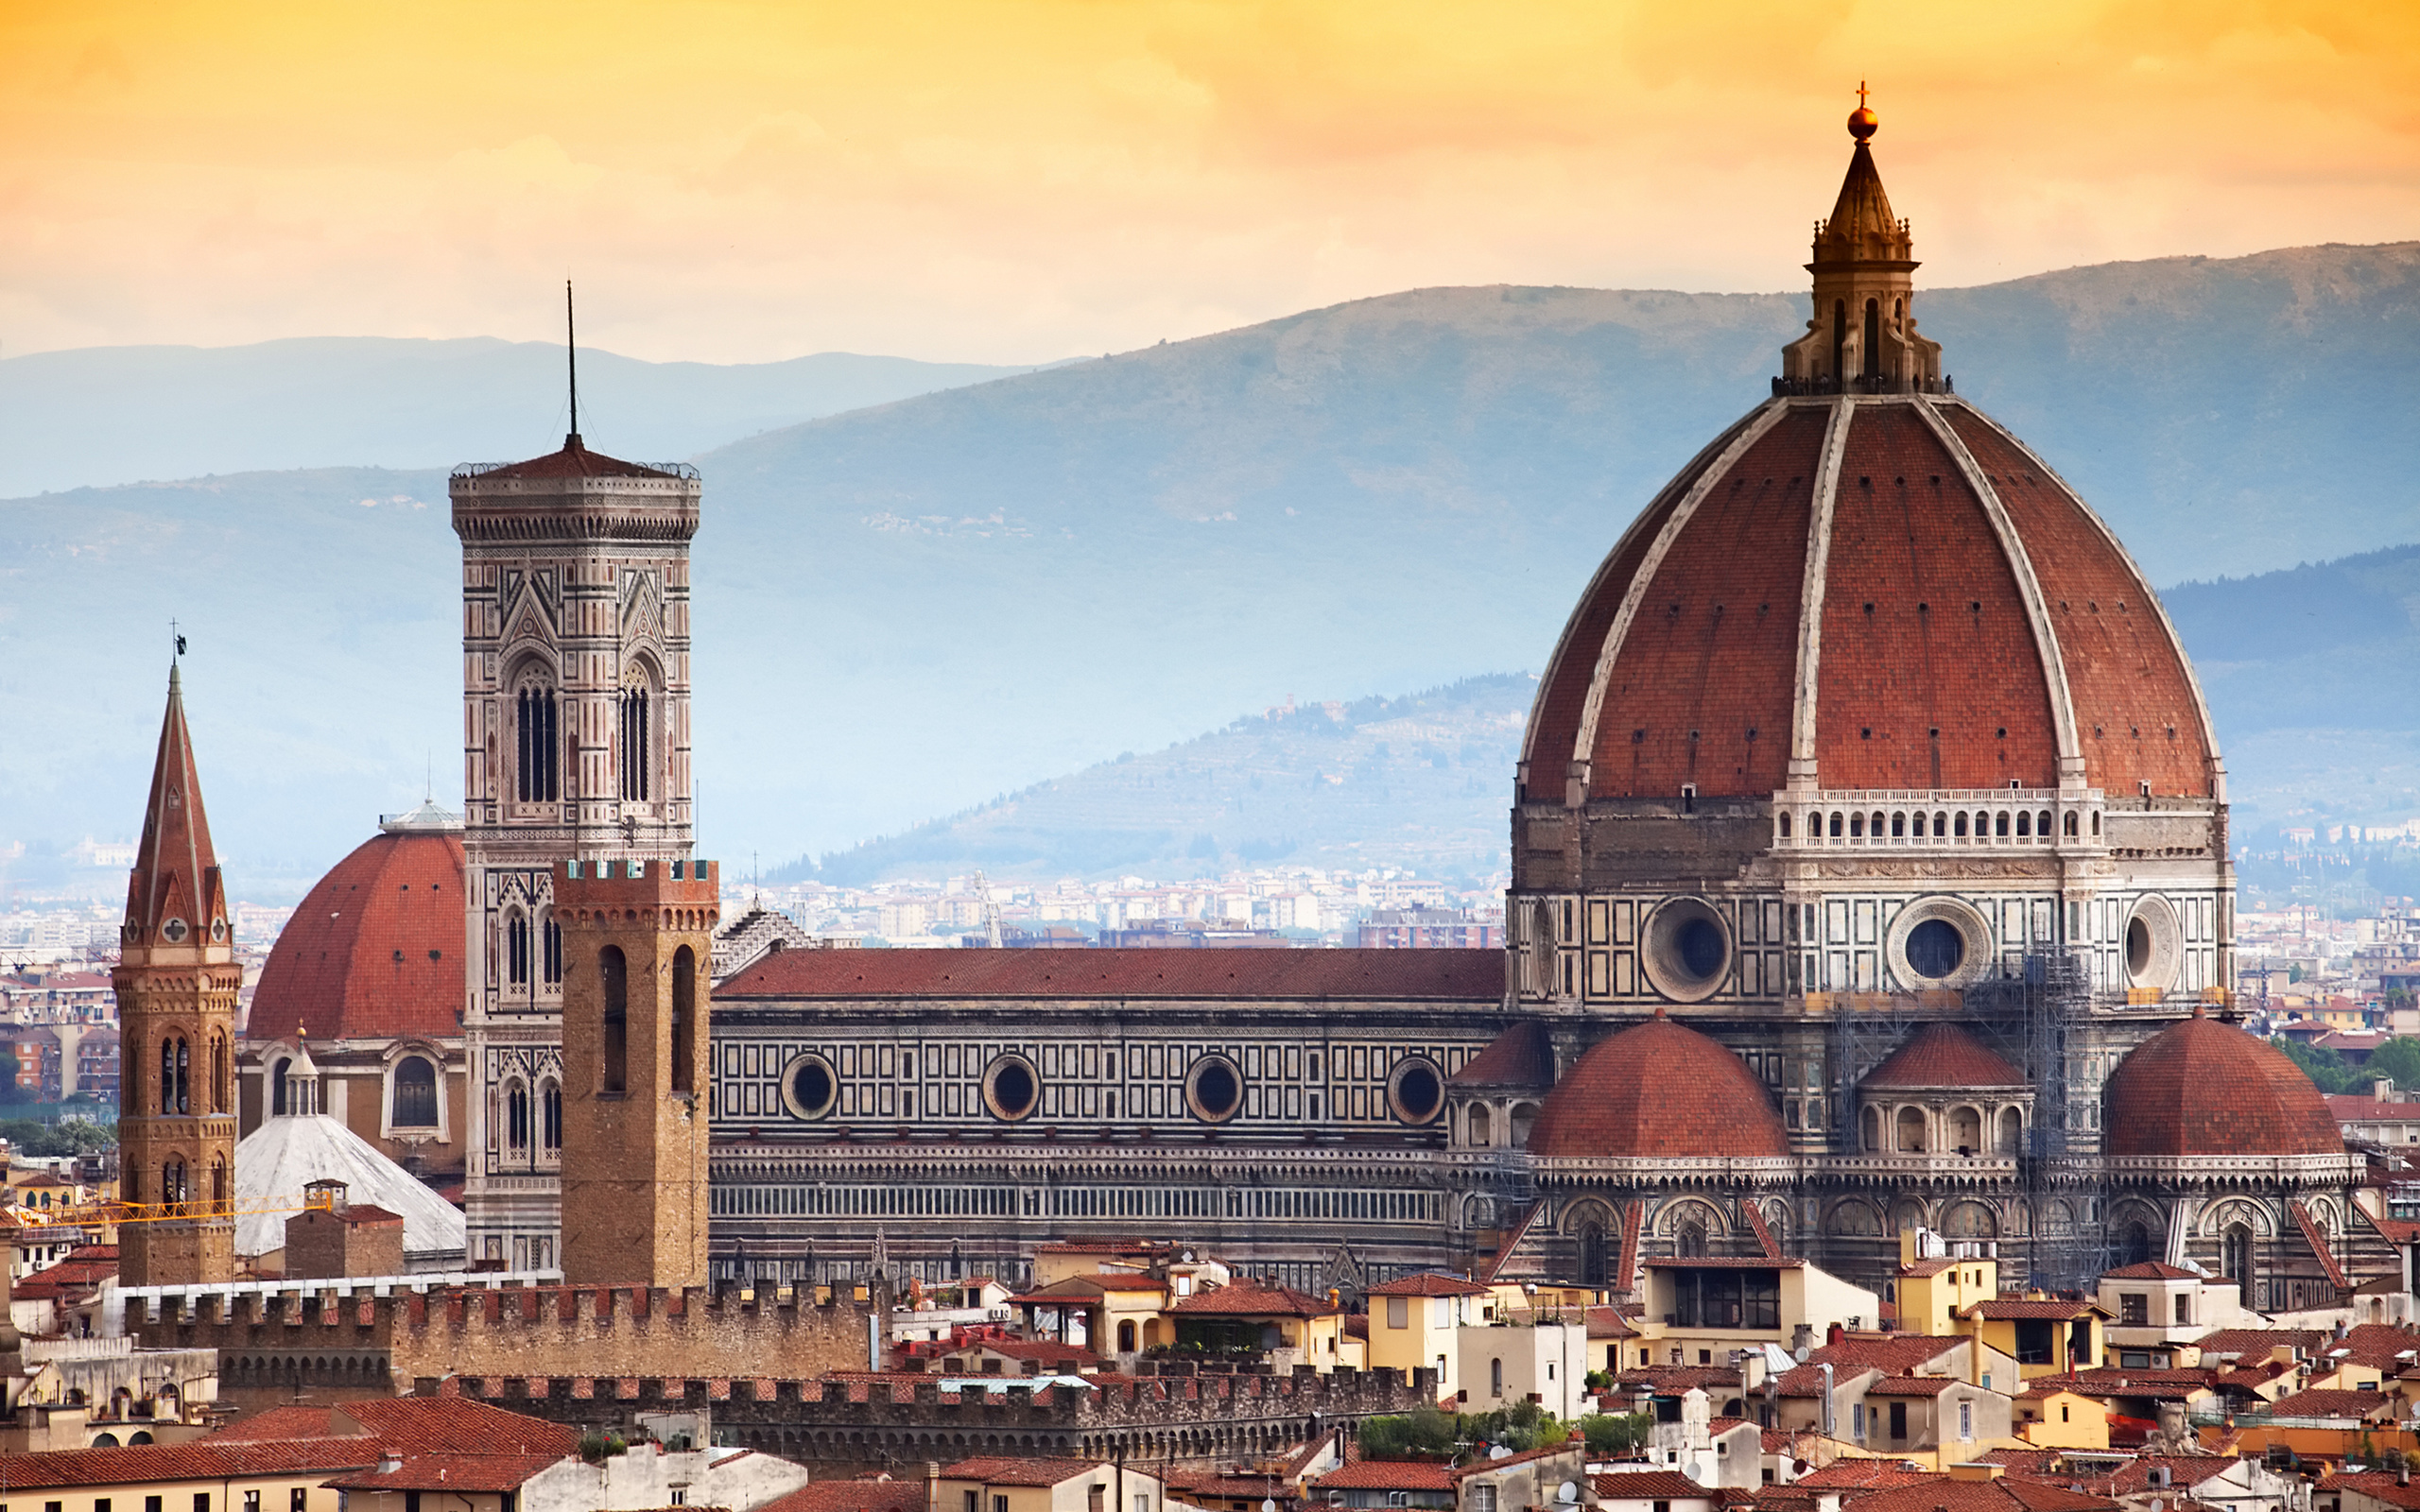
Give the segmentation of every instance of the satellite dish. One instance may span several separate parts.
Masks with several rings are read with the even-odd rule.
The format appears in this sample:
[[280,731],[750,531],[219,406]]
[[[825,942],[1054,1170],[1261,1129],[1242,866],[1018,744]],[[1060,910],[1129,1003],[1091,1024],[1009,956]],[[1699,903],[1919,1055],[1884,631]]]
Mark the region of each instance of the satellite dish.
[[1694,1483],[1702,1483],[1704,1475],[1703,1469],[1695,1462],[1683,1467],[1681,1472],[1685,1477]]
[[1556,1499],[1558,1503],[1565,1504],[1576,1503],[1579,1498],[1579,1488],[1576,1483],[1567,1480],[1561,1483],[1557,1488]]
[[1491,1448],[1489,1457],[1491,1461],[1500,1460],[1510,1457],[1512,1452],[1509,1448],[1501,1445],[1497,1445]]
[[1801,1344],[1792,1352],[1793,1357],[1798,1363],[1803,1364],[1807,1360],[1811,1351],[1809,1346]]

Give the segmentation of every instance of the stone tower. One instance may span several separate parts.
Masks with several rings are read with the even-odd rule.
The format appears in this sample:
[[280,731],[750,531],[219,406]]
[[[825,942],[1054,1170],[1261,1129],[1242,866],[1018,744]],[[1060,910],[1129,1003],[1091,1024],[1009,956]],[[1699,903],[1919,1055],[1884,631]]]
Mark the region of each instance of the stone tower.
[[224,886],[210,837],[182,704],[179,671],[172,665],[165,715],[122,930],[120,962],[113,974],[125,1057],[120,1114],[123,1196],[131,1203],[161,1206],[164,1221],[130,1223],[121,1228],[122,1275],[128,1285],[214,1283],[233,1280],[233,1222],[230,1212],[236,1125],[231,1091],[234,1018],[243,972],[234,960]]
[[561,1018],[566,949],[553,908],[552,881],[562,861],[667,863],[686,857],[692,842],[688,543],[700,521],[700,485],[694,469],[632,465],[588,451],[575,431],[559,453],[527,462],[458,470],[450,483],[453,521],[463,548],[465,889],[467,896],[465,1047],[471,1091],[465,1194],[471,1259],[530,1269],[557,1264],[564,1095]]
[[565,1142],[562,1160],[562,1269],[572,1284],[695,1286],[708,1282],[708,1145],[710,1050],[707,1000],[717,905],[713,862],[562,862],[552,878],[555,914],[563,940],[562,1005]]

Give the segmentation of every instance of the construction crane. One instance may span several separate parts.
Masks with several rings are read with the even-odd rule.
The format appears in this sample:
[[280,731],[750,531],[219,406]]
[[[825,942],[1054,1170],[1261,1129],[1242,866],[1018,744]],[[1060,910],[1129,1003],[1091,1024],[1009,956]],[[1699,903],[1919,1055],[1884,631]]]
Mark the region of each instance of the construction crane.
[[980,917],[985,931],[987,947],[994,949],[1003,949],[1003,940],[1000,912],[994,899],[985,875],[979,868],[974,874],[973,879],[979,902]]
[[201,1199],[178,1202],[141,1203],[113,1200],[36,1207],[19,1206],[0,1209],[0,1228],[28,1229],[112,1227],[137,1223],[212,1221],[251,1215],[333,1211],[332,1192],[306,1193],[303,1202],[239,1210],[229,1200]]

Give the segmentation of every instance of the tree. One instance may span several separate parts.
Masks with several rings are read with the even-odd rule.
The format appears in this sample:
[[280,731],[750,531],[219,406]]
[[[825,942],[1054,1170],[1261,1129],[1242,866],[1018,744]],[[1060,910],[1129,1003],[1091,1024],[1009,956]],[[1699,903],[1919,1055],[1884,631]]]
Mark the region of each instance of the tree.
[[2362,1070],[2368,1076],[2390,1078],[2398,1088],[2409,1090],[2420,1088],[2420,1039],[2396,1038],[2387,1041],[2373,1052]]
[[11,1048],[0,1047],[0,1102],[14,1103],[31,1100],[31,1091],[21,1084],[23,1070],[21,1062]]
[[1631,1454],[1645,1443],[1649,1435],[1651,1419],[1645,1414],[1595,1414],[1582,1417],[1578,1425],[1590,1458],[1619,1458]]
[[2336,1051],[2303,1045],[2281,1036],[2269,1041],[2297,1065],[2323,1093],[2342,1093],[2360,1078],[2360,1073],[2347,1066]]
[[1411,1453],[1448,1453],[1454,1447],[1457,1435],[1457,1419],[1431,1405],[1425,1404],[1408,1415],[1365,1418],[1358,1433],[1358,1444],[1365,1457],[1373,1459],[1399,1458]]

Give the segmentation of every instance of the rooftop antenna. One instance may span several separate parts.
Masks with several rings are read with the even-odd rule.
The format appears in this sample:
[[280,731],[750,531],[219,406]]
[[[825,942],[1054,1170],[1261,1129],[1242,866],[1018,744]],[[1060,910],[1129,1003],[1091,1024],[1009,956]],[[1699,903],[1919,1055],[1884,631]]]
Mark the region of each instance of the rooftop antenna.
[[578,418],[577,369],[576,360],[576,329],[574,319],[573,288],[571,281],[566,279],[566,354],[569,384],[569,412],[570,425],[566,444],[566,450],[577,450],[581,446]]

